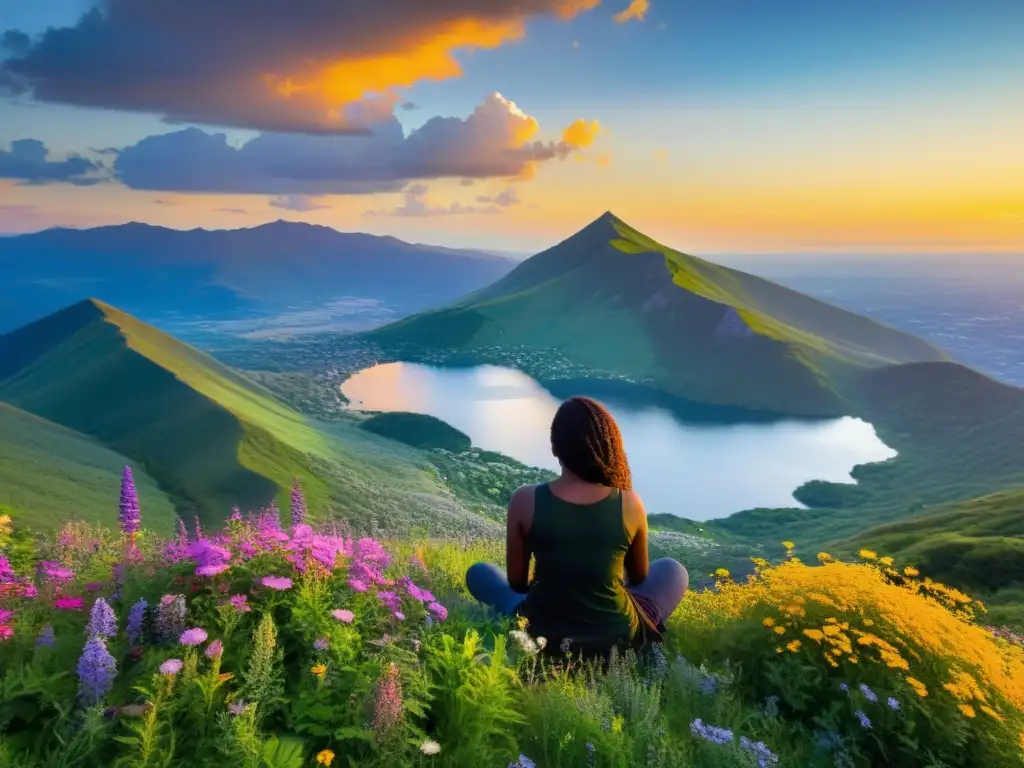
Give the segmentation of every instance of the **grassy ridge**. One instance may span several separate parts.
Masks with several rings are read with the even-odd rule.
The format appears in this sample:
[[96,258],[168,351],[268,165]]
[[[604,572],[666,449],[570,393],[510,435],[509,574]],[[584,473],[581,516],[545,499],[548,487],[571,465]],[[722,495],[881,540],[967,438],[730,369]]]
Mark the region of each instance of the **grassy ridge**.
[[0,359],[5,361],[0,384],[0,400],[91,437],[142,465],[185,516],[195,513],[208,522],[223,520],[233,504],[253,509],[275,500],[285,509],[292,477],[300,478],[312,513],[321,514],[329,509],[363,522],[399,513],[398,526],[406,514],[426,523],[439,518],[446,526],[460,512],[436,497],[442,488],[421,455],[345,424],[317,424],[284,406],[271,393],[208,356],[105,304],[90,301],[81,303],[0,339]]
[[[106,448],[90,438],[0,402],[0,507],[21,523],[42,530],[59,528],[73,514],[88,521],[111,527],[116,526],[118,513],[116,501],[123,465],[132,463],[129,459]],[[173,526],[174,508],[170,500],[159,488],[156,481],[143,471],[135,469],[135,482],[144,502],[147,525],[157,533],[168,534]]]

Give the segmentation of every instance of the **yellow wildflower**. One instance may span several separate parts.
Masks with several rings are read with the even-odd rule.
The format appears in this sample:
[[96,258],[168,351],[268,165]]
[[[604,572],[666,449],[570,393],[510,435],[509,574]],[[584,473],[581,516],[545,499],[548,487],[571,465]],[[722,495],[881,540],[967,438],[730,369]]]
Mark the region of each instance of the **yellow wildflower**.
[[624,720],[622,716],[615,716],[612,721],[611,726],[611,731],[614,733],[619,733],[622,731]]
[[778,635],[780,635],[784,634],[786,630],[785,627],[781,626],[775,626],[773,631]]
[[850,663],[857,664],[859,663],[859,660],[857,656],[853,655],[852,655],[847,658]]
[[310,670],[313,675],[322,680],[325,675],[326,675],[327,669],[326,665],[320,664],[316,664]]
[[766,617],[762,622],[763,626],[769,628],[775,626],[776,623],[774,618],[770,617]]
[[318,765],[329,766],[331,765],[335,757],[335,753],[329,749],[324,749],[317,754],[316,761]]
[[966,717],[971,718],[975,718],[976,714],[974,708],[967,704],[960,704],[958,708]]
[[869,618],[865,618],[862,622],[864,626],[869,627],[873,626],[874,625],[874,621],[873,620]]
[[824,639],[824,635],[822,631],[817,629],[805,629],[803,632],[804,635],[813,640],[820,643]]
[[907,677],[906,681],[914,690],[917,695],[923,698],[928,695],[927,687],[920,681],[912,677]]
[[777,645],[776,650],[775,648],[777,654],[779,654],[783,653],[784,649],[782,647],[778,647]]
[[727,578],[730,576],[730,572],[724,568],[719,568],[715,570],[713,575],[719,578]]
[[871,560],[875,560],[878,554],[873,551],[866,549],[861,549],[858,554],[862,559]]
[[792,653],[796,652],[800,649],[802,644],[800,640],[792,640],[787,644],[786,648]]
[[903,570],[904,575],[911,578],[919,576],[919,570],[911,566],[906,566]]
[[781,542],[783,547],[788,550],[792,550],[795,548],[795,544],[791,541],[785,541]]
[[997,713],[994,709],[986,705],[982,705],[980,708],[982,712],[996,720],[1003,723],[1003,717]]
[[887,566],[891,566],[894,562],[894,558],[887,556],[879,558],[879,562],[883,565]]
[[820,552],[817,554],[817,558],[820,562],[824,563],[832,560],[832,556],[828,553],[824,552]]

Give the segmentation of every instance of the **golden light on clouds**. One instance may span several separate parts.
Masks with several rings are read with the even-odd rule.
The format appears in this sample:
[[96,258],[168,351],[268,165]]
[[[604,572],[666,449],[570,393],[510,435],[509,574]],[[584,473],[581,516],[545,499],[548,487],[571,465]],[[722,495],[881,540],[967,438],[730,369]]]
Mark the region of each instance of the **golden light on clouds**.
[[570,124],[563,132],[562,139],[564,144],[573,149],[582,149],[588,147],[593,144],[601,130],[601,126],[597,120],[590,121],[579,119]]
[[626,23],[630,21],[644,21],[650,8],[650,0],[631,0],[629,6],[619,13],[615,14],[614,19],[618,24]]
[[[301,98],[306,103],[312,100],[321,104],[327,119],[343,124],[347,118],[340,110],[369,99],[371,110],[375,105],[389,111],[400,99],[394,90],[411,87],[421,81],[441,81],[462,77],[463,69],[456,56],[457,51],[493,49],[525,37],[525,18],[514,18],[497,21],[467,17],[446,23],[441,27],[418,29],[415,35],[394,50],[371,55],[352,57],[312,66],[305,72],[264,74],[263,80],[275,94],[285,99]],[[600,5],[601,0],[561,0],[554,7],[555,16],[567,21]]]

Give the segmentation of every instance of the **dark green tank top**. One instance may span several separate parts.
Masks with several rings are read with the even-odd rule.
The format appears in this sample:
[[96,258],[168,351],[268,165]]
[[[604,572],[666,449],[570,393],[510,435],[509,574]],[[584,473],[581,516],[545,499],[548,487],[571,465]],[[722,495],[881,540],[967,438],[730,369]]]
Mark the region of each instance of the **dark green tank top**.
[[602,501],[585,506],[559,500],[545,483],[536,488],[533,520],[527,538],[535,560],[535,572],[522,613],[528,618],[530,634],[547,638],[550,648],[557,649],[565,638],[571,638],[574,650],[605,649],[621,642],[633,642],[640,631],[640,620],[635,606],[626,591],[622,580],[625,555],[631,543],[624,525],[622,494],[616,489]]

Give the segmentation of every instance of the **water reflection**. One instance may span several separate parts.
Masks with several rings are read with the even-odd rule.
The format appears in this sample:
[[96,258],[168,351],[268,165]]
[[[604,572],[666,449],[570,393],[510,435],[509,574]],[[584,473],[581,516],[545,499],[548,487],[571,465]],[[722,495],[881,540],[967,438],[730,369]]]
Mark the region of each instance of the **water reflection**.
[[[622,429],[637,491],[644,497],[649,513],[670,513],[698,520],[721,517],[746,508],[797,506],[791,492],[809,479],[851,482],[849,472],[855,465],[888,459],[896,453],[879,440],[871,424],[849,417],[819,421],[784,421],[780,422],[687,425],[663,408],[632,405],[617,396],[603,398]],[[354,408],[381,411],[408,411],[435,416],[469,435],[475,446],[501,452],[527,464],[557,470],[557,463],[550,451],[549,426],[560,401],[530,377],[517,370],[492,366],[452,369],[395,362],[360,371],[341,387]]]

